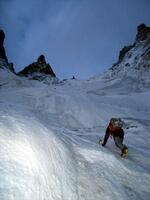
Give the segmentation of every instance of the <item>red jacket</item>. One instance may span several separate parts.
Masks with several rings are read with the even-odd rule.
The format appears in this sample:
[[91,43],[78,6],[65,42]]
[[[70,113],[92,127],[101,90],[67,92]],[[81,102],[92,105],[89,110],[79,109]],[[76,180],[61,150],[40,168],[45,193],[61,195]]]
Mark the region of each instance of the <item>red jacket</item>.
[[109,130],[107,130],[109,135],[116,136],[114,135],[118,134],[124,130],[120,127],[112,127],[114,126],[110,123],[112,122],[110,122],[107,128]]
[[112,135],[114,137],[119,137],[124,138],[124,132],[122,128],[120,127],[113,127],[113,126],[110,122],[106,130],[104,140],[102,145],[105,146],[110,135]]

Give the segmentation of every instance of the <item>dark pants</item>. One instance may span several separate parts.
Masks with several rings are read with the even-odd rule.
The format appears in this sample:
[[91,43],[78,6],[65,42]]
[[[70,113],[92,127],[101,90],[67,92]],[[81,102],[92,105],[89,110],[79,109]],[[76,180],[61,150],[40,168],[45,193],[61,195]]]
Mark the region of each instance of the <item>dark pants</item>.
[[127,149],[126,145],[123,144],[123,137],[116,136],[114,137],[115,145],[122,150]]

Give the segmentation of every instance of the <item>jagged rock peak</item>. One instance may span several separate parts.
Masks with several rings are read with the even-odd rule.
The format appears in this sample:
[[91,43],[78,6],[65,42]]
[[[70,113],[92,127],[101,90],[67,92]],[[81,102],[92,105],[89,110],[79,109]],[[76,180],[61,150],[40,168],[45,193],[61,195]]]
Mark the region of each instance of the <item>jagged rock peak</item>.
[[47,76],[56,77],[56,76],[52,69],[50,65],[46,63],[46,60],[44,55],[40,55],[37,60],[38,61],[34,62],[31,64],[27,66],[21,71],[18,74],[18,75],[23,76],[29,77],[31,79],[41,80],[41,77]]
[[8,63],[8,60],[6,55],[4,45],[3,47],[5,36],[5,34],[3,30],[0,30],[0,58],[3,59]]
[[46,64],[46,60],[44,55],[40,55],[38,59],[37,58],[37,63],[42,64]]
[[147,39],[148,34],[150,34],[150,27],[148,27],[144,24],[140,24],[137,28],[137,33],[136,40],[138,41],[142,41],[146,39]]

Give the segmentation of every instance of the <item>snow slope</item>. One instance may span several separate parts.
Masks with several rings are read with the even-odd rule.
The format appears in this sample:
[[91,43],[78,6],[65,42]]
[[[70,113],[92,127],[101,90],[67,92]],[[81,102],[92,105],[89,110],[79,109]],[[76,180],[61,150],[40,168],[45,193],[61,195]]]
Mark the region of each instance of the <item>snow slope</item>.
[[[24,84],[11,86],[9,84],[0,87],[0,200],[93,200],[97,199],[102,200],[148,200],[150,196],[150,140],[149,136],[150,122],[150,91],[138,93],[131,93],[126,90],[126,94],[119,94],[118,92],[120,85],[115,90],[104,90],[105,82],[104,85],[98,85],[97,79],[86,81],[70,80],[61,84],[53,85],[45,85],[41,83],[24,81]],[[121,117],[125,123],[125,142],[129,148],[129,154],[127,159],[122,159],[118,150],[110,138],[105,148],[98,145],[99,137],[103,137],[105,129],[111,117]]]

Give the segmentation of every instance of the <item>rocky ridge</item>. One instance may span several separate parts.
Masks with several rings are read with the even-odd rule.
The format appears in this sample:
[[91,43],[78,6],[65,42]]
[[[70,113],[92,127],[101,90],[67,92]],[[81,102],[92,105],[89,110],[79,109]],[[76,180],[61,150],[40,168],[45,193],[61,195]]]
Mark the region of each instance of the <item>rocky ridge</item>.
[[130,79],[130,83],[133,82],[137,82],[138,86],[137,85],[137,89],[140,84],[143,87],[150,87],[150,27],[148,27],[144,24],[140,24],[137,29],[137,33],[135,41],[132,45],[128,46],[125,46],[120,52],[118,61],[108,70],[102,75],[102,79],[106,81],[119,80],[122,82],[126,83],[127,82],[125,81]]

